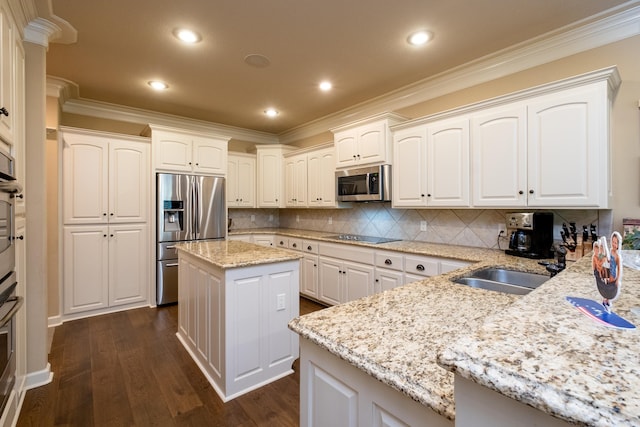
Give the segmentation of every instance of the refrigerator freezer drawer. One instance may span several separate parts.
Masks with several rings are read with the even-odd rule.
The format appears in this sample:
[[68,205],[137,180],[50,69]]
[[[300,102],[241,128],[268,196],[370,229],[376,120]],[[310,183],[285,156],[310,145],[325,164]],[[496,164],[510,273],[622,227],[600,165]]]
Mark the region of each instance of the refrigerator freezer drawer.
[[157,260],[161,261],[164,260],[173,260],[177,261],[178,256],[176,246],[180,242],[164,242],[157,244]]
[[157,305],[161,305],[175,303],[178,301],[178,259],[171,259],[173,260],[157,261]]

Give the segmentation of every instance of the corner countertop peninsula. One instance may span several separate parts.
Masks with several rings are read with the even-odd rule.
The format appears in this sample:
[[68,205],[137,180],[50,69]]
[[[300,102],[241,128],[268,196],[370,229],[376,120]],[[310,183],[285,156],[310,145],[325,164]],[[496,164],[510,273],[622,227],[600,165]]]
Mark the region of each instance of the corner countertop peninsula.
[[[536,261],[505,255],[503,251],[415,242],[399,241],[374,245],[351,243],[386,250],[446,257],[474,262],[471,266],[296,318],[288,327],[319,347],[449,420],[456,420],[456,407],[454,403],[454,378],[460,377],[521,403],[561,422],[582,425],[640,425],[640,343],[637,330],[618,330],[603,326],[588,318],[566,301],[566,295],[598,300],[589,256],[584,257],[528,295],[522,297],[469,288],[450,281],[468,272],[490,266],[545,273]],[[640,326],[640,316],[630,310],[640,306],[640,271],[624,268],[622,295],[614,304],[615,313]],[[300,230],[277,229],[273,230],[250,230],[251,233],[271,233],[333,242],[328,233]]]

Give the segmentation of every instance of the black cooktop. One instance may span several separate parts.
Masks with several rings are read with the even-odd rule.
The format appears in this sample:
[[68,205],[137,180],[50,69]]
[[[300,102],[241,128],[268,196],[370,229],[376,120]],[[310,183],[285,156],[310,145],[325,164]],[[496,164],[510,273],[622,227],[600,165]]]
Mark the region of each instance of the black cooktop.
[[348,234],[339,234],[341,235],[328,236],[328,238],[343,241],[349,241],[370,243],[377,244],[391,242],[401,240],[399,239],[368,236],[364,236]]

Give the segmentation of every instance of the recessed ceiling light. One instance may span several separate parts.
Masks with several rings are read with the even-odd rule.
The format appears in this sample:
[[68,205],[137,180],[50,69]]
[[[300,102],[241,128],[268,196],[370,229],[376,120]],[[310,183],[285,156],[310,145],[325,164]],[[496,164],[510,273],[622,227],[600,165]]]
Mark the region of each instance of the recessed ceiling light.
[[407,42],[412,45],[417,46],[419,46],[425,44],[433,38],[433,34],[431,32],[425,31],[420,31],[413,33],[407,38]]
[[270,108],[264,111],[264,113],[269,117],[276,117],[279,113],[276,109],[272,108]]
[[157,90],[159,91],[168,89],[169,85],[164,82],[155,80],[148,82],[148,85],[155,90]]
[[199,42],[202,38],[199,34],[193,31],[186,29],[175,29],[173,32],[174,36],[180,40],[186,43],[190,43],[190,44]]
[[332,89],[332,85],[331,82],[327,81],[324,81],[319,84],[319,89],[323,91],[328,91]]

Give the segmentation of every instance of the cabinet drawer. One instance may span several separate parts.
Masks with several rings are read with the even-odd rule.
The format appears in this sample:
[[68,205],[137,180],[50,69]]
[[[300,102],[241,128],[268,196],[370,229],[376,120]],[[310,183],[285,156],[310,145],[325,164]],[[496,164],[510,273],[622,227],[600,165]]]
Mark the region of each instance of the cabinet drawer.
[[288,240],[288,248],[291,249],[299,251],[302,250],[302,243],[303,245],[302,239],[290,238]]
[[334,258],[341,260],[351,261],[369,265],[373,265],[373,250],[363,247],[358,247],[354,245],[341,244],[319,243],[319,254]]
[[444,274],[449,272],[460,268],[465,267],[472,263],[464,261],[449,259],[444,259],[440,261],[440,274]]
[[319,242],[310,240],[303,240],[301,249],[305,252],[308,253],[318,254],[318,252]]
[[422,257],[415,257],[405,256],[405,272],[411,274],[415,274],[423,276],[433,276],[439,274],[439,262],[437,259]]
[[375,267],[381,267],[387,269],[402,271],[403,269],[403,255],[395,252],[375,251]]
[[275,246],[283,248],[288,248],[289,246],[289,239],[285,237],[281,236],[275,236],[274,242],[275,240]]

